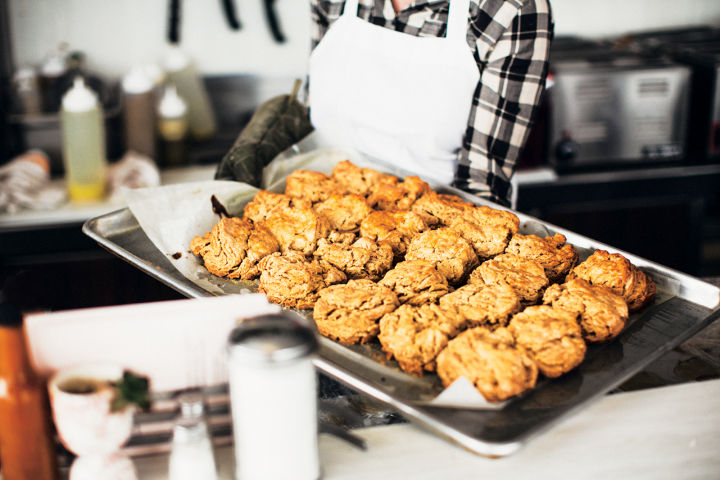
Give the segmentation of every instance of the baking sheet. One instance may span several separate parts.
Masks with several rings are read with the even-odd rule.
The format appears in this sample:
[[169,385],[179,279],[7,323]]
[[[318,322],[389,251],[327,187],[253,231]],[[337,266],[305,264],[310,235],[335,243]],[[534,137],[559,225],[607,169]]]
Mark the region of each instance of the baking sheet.
[[[658,300],[648,309],[632,316],[628,327],[617,339],[606,344],[590,346],[584,362],[573,371],[557,379],[542,381],[530,392],[492,408],[478,409],[476,404],[461,405],[466,393],[460,383],[458,398],[448,400],[454,407],[439,406],[434,402],[443,389],[437,376],[428,374],[419,379],[408,375],[386,360],[378,345],[345,346],[321,337],[321,348],[315,363],[318,368],[358,390],[386,403],[410,419],[476,453],[495,456],[510,455],[532,438],[619,384],[720,316],[720,290],[708,283],[516,212],[521,221],[521,233],[551,234],[558,232],[579,249],[583,259],[596,248],[622,253],[654,279],[658,288]],[[175,267],[180,264],[177,253],[192,266],[193,256],[186,249],[179,252],[174,246],[162,252],[155,247],[128,208],[87,221],[83,230],[104,247],[154,277],[190,297],[256,291],[256,283],[213,277],[211,287],[190,279]],[[281,190],[283,176],[296,168],[327,170],[327,164],[319,168],[317,161],[299,148],[281,157],[279,162],[265,172],[265,179],[274,190]],[[433,185],[436,190],[457,195],[475,203],[497,206],[455,189]],[[234,198],[231,192],[226,201],[240,200],[235,207],[243,205],[242,194]],[[363,159],[351,158],[354,163],[363,164]],[[206,272],[195,258],[199,269]],[[209,201],[204,208],[210,209]]]

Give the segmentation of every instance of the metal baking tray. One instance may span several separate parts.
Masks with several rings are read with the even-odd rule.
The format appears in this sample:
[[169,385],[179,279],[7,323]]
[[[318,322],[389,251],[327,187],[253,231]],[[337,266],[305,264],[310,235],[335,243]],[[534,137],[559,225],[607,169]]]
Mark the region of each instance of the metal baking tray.
[[[628,325],[618,338],[605,344],[589,345],[584,362],[572,371],[556,379],[539,381],[535,388],[495,409],[480,409],[437,406],[429,402],[443,389],[438,377],[432,373],[417,378],[402,372],[394,362],[387,361],[378,344],[345,346],[321,336],[319,353],[315,360],[316,367],[327,374],[388,405],[408,419],[477,454],[500,457],[514,453],[530,440],[591,403],[720,317],[720,289],[700,280],[515,211],[521,221],[520,232],[546,235],[560,232],[579,250],[582,262],[595,248],[621,253],[653,278],[657,285],[657,300],[642,312],[631,316]],[[160,252],[146,236],[129,209],[122,209],[87,221],[82,230],[109,251],[188,297],[202,297],[212,295],[191,282],[173,267],[172,258]],[[256,282],[222,279],[224,293],[240,293],[257,290]],[[454,194],[474,203],[498,207],[452,187],[436,188],[441,193]],[[310,317],[312,312],[299,312]]]

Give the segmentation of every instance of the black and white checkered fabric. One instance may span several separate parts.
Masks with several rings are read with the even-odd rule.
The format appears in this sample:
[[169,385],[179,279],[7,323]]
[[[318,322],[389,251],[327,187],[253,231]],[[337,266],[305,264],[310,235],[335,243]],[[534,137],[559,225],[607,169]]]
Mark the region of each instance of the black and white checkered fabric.
[[[480,75],[458,160],[458,169],[455,176],[455,186],[508,206],[511,193],[510,179],[527,136],[544,88],[547,71],[549,48],[553,33],[552,16],[548,0],[470,0],[469,23],[467,42],[477,63]],[[359,0],[358,16],[376,25],[417,36],[445,36],[449,4],[448,0],[417,0],[409,7],[396,13],[390,0]],[[313,24],[313,47],[318,43],[328,28],[342,13],[345,0],[311,0]]]

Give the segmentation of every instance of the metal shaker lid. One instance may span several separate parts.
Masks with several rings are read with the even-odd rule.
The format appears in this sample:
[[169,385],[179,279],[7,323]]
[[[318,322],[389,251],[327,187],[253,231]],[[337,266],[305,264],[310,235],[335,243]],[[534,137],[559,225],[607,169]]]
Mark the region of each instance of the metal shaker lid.
[[295,360],[309,355],[317,350],[318,344],[315,333],[303,318],[289,312],[259,316],[245,320],[230,333],[228,344],[228,350],[232,359],[236,359],[257,364],[276,364]]

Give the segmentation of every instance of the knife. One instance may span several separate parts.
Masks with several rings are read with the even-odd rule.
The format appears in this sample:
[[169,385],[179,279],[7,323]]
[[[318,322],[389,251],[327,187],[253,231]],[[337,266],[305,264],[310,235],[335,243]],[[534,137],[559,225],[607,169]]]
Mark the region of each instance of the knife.
[[280,43],[284,43],[287,39],[280,29],[278,19],[274,7],[275,0],[263,0],[265,13],[268,24],[272,34],[276,42]]

